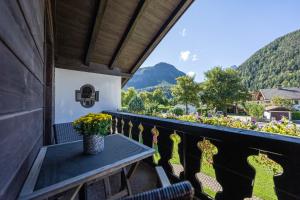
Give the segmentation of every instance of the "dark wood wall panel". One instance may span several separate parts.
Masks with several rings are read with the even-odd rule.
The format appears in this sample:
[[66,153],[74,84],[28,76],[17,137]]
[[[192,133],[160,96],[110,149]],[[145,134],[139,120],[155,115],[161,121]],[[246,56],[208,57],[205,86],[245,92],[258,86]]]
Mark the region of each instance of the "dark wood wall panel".
[[43,61],[44,55],[43,57],[44,52],[43,48],[44,34],[44,26],[43,28],[44,21],[44,1],[42,0],[33,0],[27,1],[29,0],[18,0],[20,4],[26,20],[29,25],[31,33],[34,39],[42,59]]
[[36,156],[38,151],[42,145],[44,128],[44,117],[45,109],[44,102],[45,90],[44,75],[45,71],[44,58],[44,46],[45,42],[44,35],[44,0],[2,0],[0,3],[0,84],[0,183],[0,199],[10,200],[16,198]]
[[[15,116],[9,116],[5,119],[0,120],[0,139],[1,137],[0,144],[1,149],[0,154],[0,178],[1,176],[0,185],[0,194],[3,194],[9,187],[14,185],[11,181],[18,173],[20,168],[32,150],[32,149],[38,141],[40,139],[43,128],[42,117],[43,119],[43,109],[38,109],[31,111],[21,113]],[[2,198],[0,195],[0,199],[7,199],[5,195]],[[30,169],[29,165],[26,170]]]
[[[3,42],[7,44],[7,45],[19,59],[23,62],[25,67],[26,67],[43,83],[43,63],[40,56],[37,48],[27,23],[25,19],[22,11],[17,1],[15,0],[0,0],[0,37]],[[32,13],[37,13],[33,9]]]
[[43,88],[41,84],[22,64],[7,48],[4,44],[0,42],[0,53],[1,57],[0,62],[1,69],[0,78],[0,96],[2,97],[0,103],[0,116],[4,114],[9,113],[29,110],[43,107]]

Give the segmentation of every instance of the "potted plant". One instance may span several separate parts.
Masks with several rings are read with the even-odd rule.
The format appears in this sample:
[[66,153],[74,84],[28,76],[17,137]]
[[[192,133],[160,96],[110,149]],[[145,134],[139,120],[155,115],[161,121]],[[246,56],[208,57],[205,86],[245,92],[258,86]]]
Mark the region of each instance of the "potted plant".
[[83,135],[83,144],[84,152],[87,154],[96,154],[104,150],[104,138],[108,133],[109,127],[111,126],[112,120],[112,116],[107,114],[99,113],[101,114],[92,113],[90,113],[86,115],[81,117],[73,122],[73,126],[74,128],[79,134]]

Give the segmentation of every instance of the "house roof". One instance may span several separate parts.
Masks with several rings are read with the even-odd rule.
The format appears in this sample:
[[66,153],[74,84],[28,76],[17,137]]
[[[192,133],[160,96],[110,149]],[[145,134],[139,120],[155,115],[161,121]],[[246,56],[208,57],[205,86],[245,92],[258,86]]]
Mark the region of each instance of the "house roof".
[[300,88],[293,87],[289,88],[283,88],[284,87],[280,88],[264,89],[262,89],[260,91],[265,100],[270,100],[275,97],[280,97],[286,99],[300,99]]
[[164,1],[142,0],[87,0],[62,0],[56,1],[55,8],[55,57],[56,67],[60,68],[122,76],[122,84],[124,85],[176,22],[188,8],[192,4],[193,0],[176,0]]
[[265,108],[265,111],[289,111],[291,110],[287,108],[282,106],[269,106]]

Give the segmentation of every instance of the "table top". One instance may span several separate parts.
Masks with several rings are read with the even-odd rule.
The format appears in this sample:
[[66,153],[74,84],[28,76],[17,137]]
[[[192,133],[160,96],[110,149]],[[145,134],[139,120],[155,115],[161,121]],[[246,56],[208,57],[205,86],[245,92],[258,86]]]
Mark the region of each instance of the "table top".
[[22,197],[30,197],[39,196],[59,190],[71,188],[75,186],[97,178],[101,178],[101,177],[118,170],[126,166],[139,161],[150,156],[154,153],[153,149],[146,146],[124,136],[119,134],[105,136],[105,147],[103,151],[96,155],[87,155],[83,153],[83,142],[79,141],[43,147],[40,152],[23,187],[20,197],[20,199],[28,199]]

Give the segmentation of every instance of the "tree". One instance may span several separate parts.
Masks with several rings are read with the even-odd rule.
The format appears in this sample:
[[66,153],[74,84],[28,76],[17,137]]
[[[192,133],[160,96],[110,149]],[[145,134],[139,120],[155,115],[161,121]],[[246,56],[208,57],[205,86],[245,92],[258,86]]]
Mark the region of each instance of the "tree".
[[257,119],[261,119],[263,116],[264,110],[264,106],[262,104],[254,103],[246,103],[245,106],[245,108],[247,112],[251,117],[255,117]]
[[144,111],[145,107],[144,108],[144,103],[140,96],[138,95],[137,95],[133,97],[130,101],[128,105],[128,110],[131,112],[140,113]]
[[122,102],[122,106],[128,106],[129,103],[131,99],[135,96],[137,96],[137,91],[132,87],[131,87],[126,90],[128,91],[122,91],[121,95],[123,96],[121,96]]
[[152,99],[155,103],[163,105],[167,105],[168,104],[168,100],[165,95],[163,90],[161,89],[163,88],[157,88],[153,91],[152,95]]
[[282,97],[276,96],[277,97],[273,97],[271,101],[273,105],[277,106],[281,106],[285,107],[290,108],[292,107],[293,103],[291,100],[287,99],[283,99]]
[[249,94],[247,88],[243,85],[241,80],[238,75],[237,71],[231,68],[222,69],[221,67],[215,67],[205,73],[205,80],[201,86],[203,91],[201,95],[202,101],[210,107],[214,109],[220,110],[226,113],[226,109],[228,105],[231,105],[238,102],[245,102],[249,98]]
[[141,91],[139,94],[139,95],[142,99],[144,103],[144,104],[148,104],[152,102],[152,93],[147,91]]
[[191,105],[198,106],[199,102],[199,96],[200,88],[199,84],[194,81],[194,77],[186,76],[181,76],[176,79],[176,85],[172,87],[172,94],[176,102],[184,104],[186,108],[186,114],[188,114],[188,107],[189,103]]

